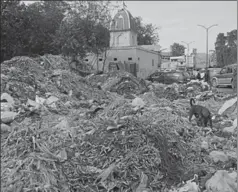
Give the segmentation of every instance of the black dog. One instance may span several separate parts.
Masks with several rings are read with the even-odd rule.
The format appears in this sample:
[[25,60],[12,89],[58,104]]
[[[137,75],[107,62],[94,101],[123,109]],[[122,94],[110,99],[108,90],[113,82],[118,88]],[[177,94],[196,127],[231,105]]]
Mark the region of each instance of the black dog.
[[189,112],[189,120],[191,123],[191,119],[193,115],[201,121],[202,121],[205,127],[207,127],[208,120],[210,122],[210,126],[212,129],[212,123],[211,114],[209,110],[207,108],[200,105],[194,105],[195,101],[192,97],[190,100],[190,102],[191,108]]

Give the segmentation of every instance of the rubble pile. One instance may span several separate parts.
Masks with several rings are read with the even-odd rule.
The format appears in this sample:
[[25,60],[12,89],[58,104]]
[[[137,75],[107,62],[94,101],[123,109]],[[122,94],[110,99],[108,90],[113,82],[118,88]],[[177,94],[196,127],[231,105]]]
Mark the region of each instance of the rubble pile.
[[[183,173],[181,158],[178,156],[184,151],[173,144],[175,138],[179,139],[170,129],[164,130],[160,127],[155,125],[151,126],[148,122],[129,115],[115,120],[112,118],[107,118],[103,120],[96,120],[92,124],[94,129],[86,130],[83,125],[79,126],[81,123],[85,123],[87,120],[79,120],[78,127],[72,127],[67,119],[63,119],[57,125],[57,119],[43,116],[39,124],[30,123],[31,119],[25,119],[20,125],[24,129],[16,127],[20,124],[12,125],[15,135],[9,137],[2,146],[3,148],[8,147],[9,151],[3,150],[3,162],[4,169],[11,164],[18,166],[19,157],[25,161],[21,162],[22,170],[27,170],[27,172],[17,172],[10,177],[7,173],[3,174],[4,178],[4,182],[8,183],[13,180],[19,184],[15,178],[16,176],[22,180],[22,186],[34,187],[33,183],[46,181],[46,176],[51,178],[48,186],[37,186],[41,189],[47,188],[51,190],[57,180],[61,181],[57,189],[77,189],[81,191],[86,191],[85,184],[90,188],[99,188],[110,189],[119,188],[122,190],[137,188],[138,182],[143,174],[148,178],[149,187],[153,189],[158,189],[163,187],[158,180],[163,178],[171,184],[181,181],[179,176]],[[9,189],[14,191],[17,186],[13,182]],[[21,138],[18,143],[15,147],[15,139]],[[172,124],[162,125],[169,128]],[[87,123],[87,129],[91,126]],[[56,176],[53,172],[58,172]],[[96,174],[99,170],[100,175]],[[39,177],[33,176],[39,174]],[[64,171],[63,175],[60,170]],[[108,109],[113,111],[113,108]],[[177,142],[178,147],[180,142]],[[166,138],[168,134],[170,137]]]
[[[136,191],[197,192],[232,192],[237,191],[237,175],[236,171],[237,161],[236,153],[237,145],[237,96],[218,95],[197,82],[186,85],[179,85],[175,84],[167,86],[160,84],[150,84],[125,72],[114,72],[106,74],[89,75],[85,78],[74,73],[62,64],[53,64],[59,60],[47,55],[46,57],[54,67],[44,68],[39,58],[18,57],[2,63],[4,84],[1,88],[1,164],[2,191]],[[197,126],[197,120],[193,117],[192,122],[188,122],[188,112],[190,108],[188,88],[195,84],[203,92],[191,92],[196,99],[196,103],[207,107],[212,112],[213,128]],[[24,84],[13,77],[21,79],[25,77]],[[32,93],[18,91],[23,90],[32,90]],[[10,88],[12,84],[18,89]]]
[[170,85],[166,85],[159,83],[151,83],[147,86],[151,89],[150,90],[154,92],[158,98],[165,98],[171,101],[177,100],[178,99],[182,99],[188,97],[195,97],[200,100],[206,100],[214,97],[214,94],[211,89],[210,91],[210,86],[205,82],[203,81],[193,80],[186,84],[178,84],[174,83]]
[[186,84],[187,88],[189,87],[193,87],[195,89],[200,89],[197,91],[206,91],[210,89],[210,85],[206,82],[202,80],[201,81],[197,80],[192,80]]
[[1,64],[2,70],[2,75],[1,92],[4,93],[5,92],[10,94],[13,98],[17,100],[16,102],[21,104],[25,104],[28,99],[35,100],[36,96],[40,96],[46,99],[50,96],[54,96],[60,99],[61,103],[71,102],[75,104],[85,100],[96,100],[99,102],[103,102],[101,101],[108,98],[104,91],[96,89],[89,84],[84,78],[74,73],[69,70],[59,69],[53,69],[57,67],[59,61],[59,67],[65,65],[67,66],[69,64],[63,62],[64,60],[54,56],[51,58],[49,54],[46,59],[50,61],[51,65],[45,70],[44,66],[32,59],[28,57],[15,57],[8,61],[6,61]]
[[147,91],[148,89],[146,85],[146,82],[142,79],[137,78],[131,74],[125,71],[114,71],[116,72],[111,72],[106,74],[94,75],[91,76],[87,79],[91,82],[95,82],[93,84],[99,85],[101,86],[103,90],[107,91],[114,92],[118,93],[119,95],[130,94],[139,94]]
[[[99,100],[103,98],[107,98],[104,92],[101,90],[96,89],[93,87],[83,78],[74,73],[73,73],[68,70],[54,70],[51,75],[48,76],[48,80],[46,81],[46,85],[43,86],[47,88],[47,92],[52,92],[56,93],[57,92],[62,94],[69,95],[71,91],[72,92],[72,96],[76,97],[80,100],[85,99],[94,99]],[[52,89],[49,88],[51,87]],[[58,90],[53,90],[56,89]]]
[[73,60],[69,57],[68,57],[61,55],[57,55],[48,54],[34,58],[35,61],[39,63],[40,63],[40,65],[44,67],[45,70],[49,70],[49,69],[53,70],[58,69],[64,70],[68,70],[72,71],[77,74],[83,77],[84,77],[92,73],[92,68],[86,64],[81,60],[70,61]]
[[34,60],[42,66],[44,66],[44,69],[48,70],[51,69],[56,69],[69,70],[70,68],[70,66],[66,58],[65,58],[61,55],[57,55],[48,54],[41,56],[34,58]]
[[180,86],[177,84],[167,85],[167,86],[163,84],[157,83],[159,84],[153,83],[149,86],[150,91],[151,91],[155,94],[157,98],[165,98],[171,101],[176,100],[180,98],[184,98],[184,94],[183,96],[184,90],[183,92],[184,86]]
[[37,85],[37,81],[39,81],[44,78],[44,69],[36,62],[32,59],[28,57],[15,57],[10,60],[6,61],[1,64],[1,93],[7,92],[15,98],[16,98],[22,101],[22,102],[26,102],[28,98],[34,100],[36,95],[35,94],[35,90]]

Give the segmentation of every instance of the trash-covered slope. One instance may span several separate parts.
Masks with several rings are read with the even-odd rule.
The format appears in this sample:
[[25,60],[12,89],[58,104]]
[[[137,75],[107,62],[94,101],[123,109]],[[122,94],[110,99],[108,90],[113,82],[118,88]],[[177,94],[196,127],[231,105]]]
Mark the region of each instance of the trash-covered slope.
[[[1,88],[1,173],[2,191],[124,191],[175,191],[179,192],[186,191],[196,192],[201,191],[213,192],[224,191],[233,192],[237,186],[236,161],[237,163],[236,151],[237,121],[236,116],[237,96],[221,95],[206,89],[195,91],[198,87],[202,87],[202,83],[191,83],[187,85],[172,85],[168,86],[151,84],[135,77],[125,72],[116,72],[107,74],[93,75],[83,78],[64,67],[44,69],[38,60],[25,57],[18,57],[1,64],[5,80],[5,84]],[[194,118],[191,123],[188,121],[189,99],[191,95],[197,98],[197,103],[209,108],[213,116],[213,128],[198,127]],[[19,78],[26,77],[23,85],[21,81],[12,80],[11,77]],[[54,63],[54,59],[48,57],[53,66],[61,66]],[[12,84],[19,89],[9,89]],[[15,73],[8,71],[15,67]],[[216,187],[218,181],[224,184]],[[24,91],[18,91],[24,86]],[[30,89],[33,93],[25,91]],[[31,80],[30,74],[34,74]],[[189,87],[193,86],[194,91]]]

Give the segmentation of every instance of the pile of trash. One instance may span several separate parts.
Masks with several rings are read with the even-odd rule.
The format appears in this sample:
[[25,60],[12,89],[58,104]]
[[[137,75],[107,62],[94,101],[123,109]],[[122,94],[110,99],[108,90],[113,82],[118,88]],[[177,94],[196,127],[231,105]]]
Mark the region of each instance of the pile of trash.
[[99,85],[105,91],[115,92],[120,95],[129,94],[140,94],[146,92],[148,89],[145,80],[138,78],[137,78],[133,75],[132,74],[125,71],[116,71],[112,72],[108,72],[110,73],[96,75],[94,74],[90,76],[87,78],[89,82],[91,82],[94,86]]
[[44,81],[45,75],[44,70],[45,69],[32,59],[28,57],[15,57],[10,60],[1,63],[1,76],[2,80],[1,85],[1,91],[2,93],[6,92],[13,96],[13,97],[18,99],[21,102],[26,102],[28,98],[34,100],[36,95],[35,91],[39,82]]
[[68,70],[70,69],[70,65],[67,63],[69,63],[66,58],[65,58],[61,55],[55,55],[49,54],[45,54],[45,55],[33,58],[33,59],[47,70],[52,69],[57,69]]
[[58,69],[64,70],[68,70],[72,71],[77,74],[84,77],[92,73],[92,68],[81,60],[76,60],[72,61],[72,58],[66,56],[60,55],[45,54],[45,55],[33,58],[34,60],[42,66],[43,66],[45,70],[49,70],[49,69],[53,70]]
[[[237,191],[237,175],[236,171],[237,161],[236,153],[237,143],[237,96],[222,96],[217,99],[217,95],[205,99],[206,88],[202,88],[203,92],[195,96],[197,104],[207,107],[212,112],[213,128],[198,126],[195,118],[188,122],[189,101],[190,97],[186,94],[188,85],[180,85],[174,84],[169,86],[150,84],[125,72],[114,72],[106,74],[89,75],[85,78],[79,76],[66,68],[62,69],[52,68],[45,69],[35,60],[25,57],[19,57],[2,63],[5,83],[1,88],[1,161],[2,191],[9,191],[135,191],[140,192],[144,191],[191,192],[232,192]],[[30,87],[34,94],[19,92],[21,88]],[[14,78],[20,78],[26,77],[23,84]],[[9,88],[11,83],[19,89]],[[31,78],[31,74],[38,74]],[[55,60],[51,59],[51,63]]]
[[161,98],[165,98],[171,101],[176,100],[180,98],[185,98],[184,92],[183,88],[185,87],[174,83],[170,85],[168,85],[157,83],[153,83],[149,85],[148,86],[151,92],[152,92],[157,96],[155,97]]
[[192,89],[199,92],[204,91],[206,91],[210,89],[210,85],[206,82],[204,80],[198,81],[200,80],[192,80],[186,84],[188,89],[190,86]]
[[[63,118],[52,116],[44,106],[38,103],[42,109],[47,115],[41,116],[39,122],[32,122],[31,118],[27,118],[19,124],[12,121],[6,121],[6,116],[2,116],[6,132],[12,131],[6,138],[2,138],[2,148],[3,182],[8,189],[13,191],[19,188],[26,190],[34,189],[38,188],[40,190],[46,189],[50,190],[57,189],[86,191],[95,188],[109,190],[120,188],[120,190],[137,189],[140,182],[149,183],[148,187],[152,189],[157,189],[165,187],[159,183],[164,180],[169,184],[171,184],[181,181],[180,177],[183,172],[182,159],[179,153],[184,153],[178,137],[172,131],[171,122],[166,123],[161,127],[158,125],[153,125],[143,119],[136,117],[136,113],[114,119],[105,115],[103,119],[97,118],[91,122],[83,117],[76,119],[71,116]],[[117,105],[118,101],[114,101],[105,111],[118,114],[117,110],[112,107]],[[131,103],[124,101],[124,105],[130,105],[131,110],[142,107],[135,101]],[[13,98],[6,94],[1,97],[12,102]],[[21,170],[15,169],[7,169],[11,165],[15,167],[21,166]],[[70,125],[73,118],[75,125]],[[169,129],[161,129],[166,126]],[[7,126],[11,127],[7,131]],[[174,139],[177,138],[176,145]],[[147,180],[143,181],[146,176]],[[37,185],[38,181],[41,185]]]
[[[193,192],[197,192],[201,189],[206,188],[213,192],[216,181],[220,180],[225,183],[218,190],[223,191],[225,185],[235,187],[235,172],[229,171],[236,168],[236,159],[235,152],[237,119],[231,125],[234,129],[227,128],[230,119],[224,116],[230,111],[234,111],[235,99],[227,101],[219,110],[220,104],[216,105],[214,101],[198,103],[208,107],[211,103],[210,109],[215,118],[215,129],[203,128],[192,125],[188,122],[185,111],[189,104],[188,99],[172,101],[165,99],[152,100],[148,92],[132,100],[118,96],[102,110],[89,119],[85,116],[83,108],[75,109],[66,115],[52,113],[45,107],[49,102],[45,101],[42,105],[38,100],[30,105],[38,104],[41,115],[38,121],[33,120],[32,116],[27,117],[20,123],[15,122],[9,115],[9,109],[5,104],[4,112],[8,112],[8,116],[1,114],[2,148],[2,173],[3,189],[14,191],[18,189],[25,190],[61,190],[68,191],[72,190],[81,191],[105,190],[112,191],[135,191],[165,191],[172,186],[176,186],[172,191],[179,191],[194,188]],[[4,94],[0,98],[10,105],[14,100],[11,96]],[[222,136],[215,136],[221,132],[225,134]],[[181,181],[187,181],[185,185]]]
[[68,65],[68,63],[64,63],[62,58],[61,60],[57,57],[53,57],[51,58],[49,54],[46,58],[51,63],[50,67],[46,67],[46,66],[36,62],[37,58],[21,57],[15,57],[10,60],[6,61],[1,64],[2,71],[1,72],[2,81],[1,86],[1,92],[10,94],[16,101],[17,104],[25,104],[29,100],[35,100],[36,96],[46,99],[50,96],[58,97],[63,103],[70,102],[80,102],[86,100],[95,100],[99,102],[104,102],[102,101],[109,98],[104,91],[91,86],[86,80],[70,70],[62,69],[56,69],[59,61],[61,61],[59,65],[63,68],[65,68],[60,65]]
[[210,88],[210,85],[203,81],[193,80],[185,84],[180,84],[174,83],[170,85],[167,85],[159,83],[149,83],[148,88],[155,93],[157,97],[161,98],[165,98],[171,101],[179,99],[183,99],[187,97],[191,98],[192,97],[199,97],[200,100],[205,100],[214,97],[214,95]]

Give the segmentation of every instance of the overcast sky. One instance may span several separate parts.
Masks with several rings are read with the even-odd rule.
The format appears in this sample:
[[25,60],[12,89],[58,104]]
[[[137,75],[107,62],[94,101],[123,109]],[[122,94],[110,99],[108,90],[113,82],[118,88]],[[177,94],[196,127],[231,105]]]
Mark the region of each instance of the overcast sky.
[[196,41],[190,45],[190,51],[193,48],[197,48],[199,52],[206,52],[206,30],[203,28],[197,26],[197,23],[208,27],[214,24],[218,24],[218,27],[212,27],[209,31],[209,49],[215,49],[214,45],[217,36],[219,32],[226,33],[234,29],[237,29],[237,1],[125,1],[127,8],[131,13],[133,17],[140,16],[143,18],[144,22],[151,23],[162,28],[159,32],[160,40],[159,44],[164,48],[168,48],[175,42],[181,43],[181,41],[189,42]]

